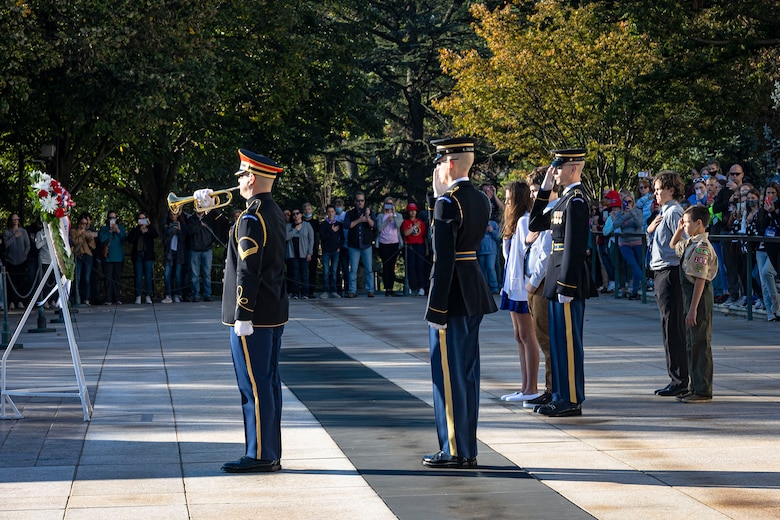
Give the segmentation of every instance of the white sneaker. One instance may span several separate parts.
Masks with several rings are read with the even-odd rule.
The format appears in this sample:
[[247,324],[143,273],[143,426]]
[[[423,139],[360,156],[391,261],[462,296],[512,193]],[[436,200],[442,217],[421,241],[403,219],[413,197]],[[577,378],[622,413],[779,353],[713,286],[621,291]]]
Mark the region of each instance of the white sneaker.
[[523,401],[527,401],[535,399],[543,394],[540,392],[536,392],[532,394],[523,394],[521,400]]
[[508,394],[502,395],[500,399],[503,401],[512,401],[521,400],[522,396],[523,396],[522,392],[518,391]]
[[166,295],[164,299],[161,300],[161,303],[173,303],[173,301],[169,295]]
[[181,300],[179,296],[174,296],[173,301],[175,303],[181,303]]
[[150,296],[146,296],[145,299],[145,303],[148,304],[152,304],[152,300],[151,300]]
[[137,298],[136,296],[134,303],[137,304],[141,304],[141,298],[139,295]]
[[746,305],[747,300],[745,296],[744,296],[739,299],[740,300],[736,300],[728,306],[730,307],[728,308],[738,308],[745,307]]
[[329,296],[327,292],[324,292],[320,294],[319,298],[322,299],[327,299]]
[[425,290],[422,288],[421,287],[418,291],[417,296],[425,296]]
[[337,292],[333,292],[329,294],[329,297],[334,298],[341,298],[341,297]]
[[763,310],[764,308],[763,302],[760,300],[758,300],[754,303],[753,308],[755,310]]

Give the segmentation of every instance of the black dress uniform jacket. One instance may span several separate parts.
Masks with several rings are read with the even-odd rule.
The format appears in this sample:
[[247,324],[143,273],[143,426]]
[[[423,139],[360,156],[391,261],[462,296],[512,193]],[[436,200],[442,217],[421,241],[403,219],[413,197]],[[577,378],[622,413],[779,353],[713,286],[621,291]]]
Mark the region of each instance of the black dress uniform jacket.
[[226,325],[233,325],[237,320],[252,321],[254,327],[273,327],[284,325],[288,320],[289,305],[283,271],[286,240],[286,222],[283,212],[274,201],[270,193],[263,193],[254,196],[247,201],[247,207],[231,230],[227,246],[227,256],[224,274],[222,305],[222,322]]
[[477,261],[476,254],[481,244],[490,214],[490,205],[486,196],[474,187],[470,181],[462,181],[457,183],[436,200],[434,209],[433,236],[434,265],[432,270],[428,306],[425,317],[427,321],[439,324],[447,324],[447,316],[473,316],[496,312],[497,308]]
[[530,216],[529,231],[543,231],[550,228],[553,245],[553,249],[548,265],[543,297],[557,301],[557,294],[582,299],[588,298],[591,294],[590,276],[586,260],[589,229],[589,202],[580,185],[575,185],[559,199],[552,211],[544,212],[549,202],[550,190],[540,190],[535,201]]

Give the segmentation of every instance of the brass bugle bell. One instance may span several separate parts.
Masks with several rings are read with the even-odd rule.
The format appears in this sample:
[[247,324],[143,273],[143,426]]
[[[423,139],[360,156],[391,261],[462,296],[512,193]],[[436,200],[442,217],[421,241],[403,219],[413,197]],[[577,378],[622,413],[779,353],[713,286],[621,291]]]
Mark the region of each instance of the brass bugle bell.
[[[181,212],[183,206],[189,203],[193,203],[195,211],[201,211],[197,201],[194,196],[178,197],[172,192],[170,192],[167,198],[168,207],[172,213],[177,214]],[[211,195],[215,200],[213,205],[208,207],[207,209],[212,209],[224,207],[228,205],[232,202],[232,191],[239,189],[239,185],[231,188],[215,191],[213,191]],[[225,200],[223,203],[220,197],[225,196]]]

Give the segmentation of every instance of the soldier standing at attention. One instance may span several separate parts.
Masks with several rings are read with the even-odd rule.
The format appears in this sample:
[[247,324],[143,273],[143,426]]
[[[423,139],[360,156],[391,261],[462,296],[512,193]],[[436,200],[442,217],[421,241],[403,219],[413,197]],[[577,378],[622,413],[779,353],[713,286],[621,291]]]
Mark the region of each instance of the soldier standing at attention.
[[[583,147],[574,149],[554,150],[554,161],[547,171],[531,211],[529,226],[530,231],[543,231],[550,228],[552,240],[552,252],[548,266],[543,296],[548,299],[552,384],[552,402],[534,407],[535,412],[551,417],[578,416],[582,414],[581,405],[585,398],[584,393],[583,324],[586,298],[590,295],[590,279],[585,259],[588,239],[590,204],[580,184],[586,151]],[[554,184],[565,187],[560,199],[551,211],[545,212]]]
[[435,200],[433,226],[433,241],[434,263],[432,270],[428,304],[425,318],[429,323],[429,335],[435,418],[440,451],[423,457],[422,465],[434,468],[477,467],[477,428],[480,376],[479,343],[479,328],[484,314],[496,312],[497,308],[477,261],[477,254],[490,216],[490,205],[487,198],[471,183],[468,174],[474,160],[474,140],[470,138],[454,138],[432,141],[437,150],[433,175],[433,187]]
[[[283,169],[269,158],[244,150],[238,150],[241,163],[237,175],[241,196],[247,199],[247,206],[230,233],[225,266],[222,302],[222,323],[230,327],[230,338],[233,361],[242,402],[245,434],[246,452],[239,460],[225,463],[221,468],[223,472],[273,472],[281,469],[281,383],[278,366],[282,334],[288,318],[289,305],[284,278],[284,255],[286,243],[286,220],[283,212],[274,201],[270,192],[276,177]],[[210,189],[196,191],[194,196],[200,208],[206,210],[215,203]],[[208,219],[226,228],[232,223],[219,212],[213,212]]]

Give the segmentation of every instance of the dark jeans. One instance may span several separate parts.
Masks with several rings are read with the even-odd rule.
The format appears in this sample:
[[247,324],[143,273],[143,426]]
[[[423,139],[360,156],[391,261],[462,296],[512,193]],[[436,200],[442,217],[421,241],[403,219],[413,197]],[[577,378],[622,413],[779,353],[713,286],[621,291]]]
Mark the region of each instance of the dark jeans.
[[141,252],[136,254],[133,260],[135,288],[135,297],[142,297],[142,289],[146,296],[152,297],[153,283],[152,277],[153,275],[153,261],[145,259],[145,253]]
[[83,254],[76,259],[76,286],[78,290],[78,299],[77,304],[90,300],[91,288],[91,282],[93,259],[92,255]]
[[333,252],[323,252],[322,256],[323,274],[323,288],[324,292],[329,293],[337,291],[336,279],[339,261],[339,251],[335,251]]
[[291,271],[287,274],[290,280],[290,294],[300,297],[304,296],[308,296],[307,289],[309,281],[309,267],[306,258],[290,258],[288,261],[288,267]]
[[637,294],[640,288],[642,279],[644,278],[644,269],[641,244],[637,245],[631,246],[619,246],[620,251],[632,273],[632,279],[631,294]]
[[[740,297],[740,257],[736,252],[739,244],[730,240],[725,240],[721,242],[723,258],[726,270],[727,286],[730,297],[736,300]],[[743,286],[743,293],[745,289]]]
[[184,265],[179,263],[174,263],[170,261],[166,261],[164,268],[164,274],[165,296],[181,296],[182,276]]
[[386,244],[380,243],[378,250],[383,265],[382,272],[382,279],[385,293],[392,293],[395,281],[395,267],[399,252],[399,243]]
[[345,246],[340,249],[338,260],[338,266],[336,280],[336,288],[337,292],[347,293],[349,286],[349,268],[350,256],[348,247]]
[[410,244],[406,246],[406,270],[409,282],[410,289],[415,292],[421,288],[426,289],[428,284],[425,275],[425,244]]
[[103,265],[104,270],[106,302],[120,302],[121,298],[120,293],[121,278],[122,272],[123,262],[110,262],[106,261]]

